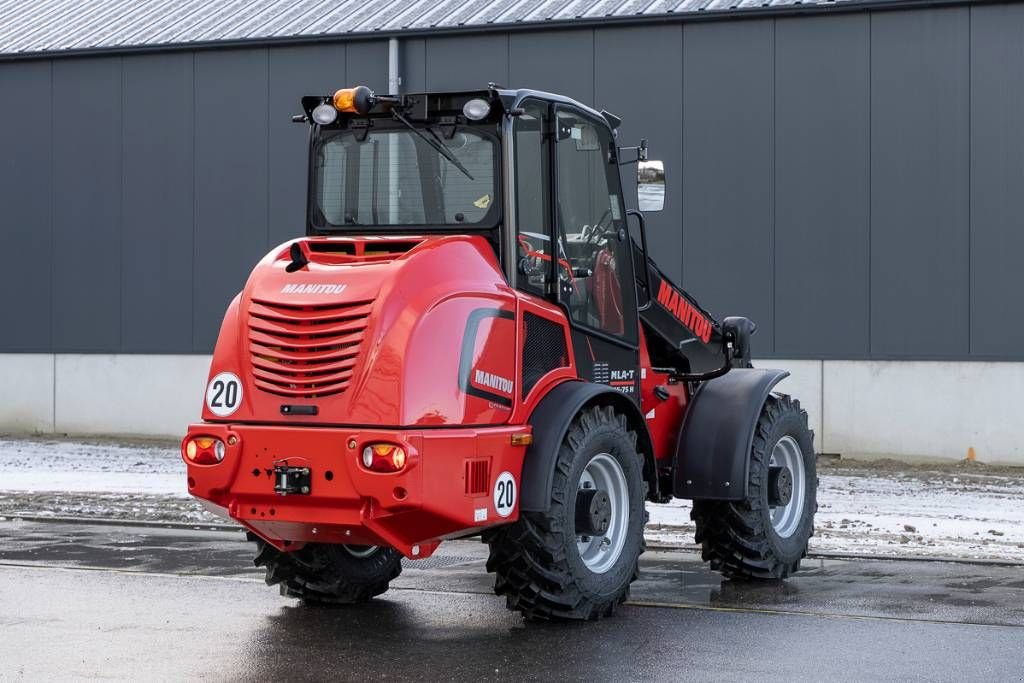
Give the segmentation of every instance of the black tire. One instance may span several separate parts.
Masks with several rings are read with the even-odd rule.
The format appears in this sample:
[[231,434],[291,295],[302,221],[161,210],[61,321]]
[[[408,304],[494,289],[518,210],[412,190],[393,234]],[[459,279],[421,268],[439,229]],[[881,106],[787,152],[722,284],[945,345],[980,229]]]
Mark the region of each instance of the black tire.
[[[638,558],[645,548],[643,530],[648,517],[644,504],[647,488],[642,472],[642,460],[636,449],[636,434],[629,430],[627,419],[610,407],[594,407],[582,411],[571,425],[558,453],[553,480],[550,509],[547,513],[525,512],[516,523],[489,531],[483,536],[490,549],[487,570],[496,574],[494,592],[505,596],[508,609],[521,612],[528,620],[588,620],[611,615],[617,606],[628,598],[630,583],[638,577]],[[628,512],[622,549],[614,564],[601,573],[592,572],[582,559],[577,543],[575,512],[577,492],[584,471],[594,456],[602,453],[611,455],[622,469],[628,494]]]
[[294,552],[282,553],[250,531],[248,538],[256,543],[258,551],[253,564],[266,569],[265,581],[269,585],[280,585],[281,595],[319,604],[353,604],[365,602],[387,590],[390,582],[401,574],[401,554],[391,548],[381,547],[364,557],[356,556],[343,545],[329,544],[308,544]]
[[[740,501],[694,501],[691,516],[696,526],[695,541],[702,546],[702,557],[715,570],[732,579],[783,579],[796,572],[807,552],[808,539],[813,535],[814,516],[817,509],[816,494],[817,485],[816,458],[813,446],[813,434],[808,427],[807,415],[798,402],[785,395],[772,395],[766,400],[756,427],[750,457],[747,498]],[[795,529],[788,537],[781,537],[773,527],[768,495],[769,462],[775,445],[788,436],[800,446],[806,491]]]

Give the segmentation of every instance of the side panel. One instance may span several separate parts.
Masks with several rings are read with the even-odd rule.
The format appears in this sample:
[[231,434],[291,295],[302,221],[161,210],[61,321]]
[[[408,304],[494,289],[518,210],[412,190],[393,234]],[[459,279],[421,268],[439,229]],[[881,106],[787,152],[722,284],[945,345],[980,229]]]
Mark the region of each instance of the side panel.
[[871,220],[871,353],[889,357],[964,357],[969,348],[969,124],[970,106],[968,9],[967,8],[880,13],[872,17]]
[[229,50],[197,53],[195,57],[195,160],[196,214],[195,259],[193,281],[193,342],[195,351],[206,351],[213,346],[218,324],[229,301],[242,288],[251,269],[265,252],[268,238],[267,217],[267,50]]
[[192,316],[192,280],[194,197],[193,55],[186,53],[169,53],[134,57],[123,61],[124,106],[123,139],[124,187],[122,203],[123,227],[121,234],[122,350],[126,352],[174,352],[191,348],[192,338]]
[[567,96],[589,105],[593,103],[594,95],[593,32],[589,30],[562,30],[538,32],[515,32],[509,36],[509,83],[514,87],[526,87]]
[[305,226],[307,190],[309,125],[292,123],[291,116],[301,112],[300,98],[308,94],[331,93],[349,84],[345,81],[346,49],[345,44],[277,48],[269,50],[268,115],[268,217],[269,247],[305,234]]
[[[665,162],[667,190],[664,210],[647,214],[647,235],[651,252],[658,255],[660,268],[675,282],[682,282],[682,247],[684,230],[682,208],[682,127],[680,123],[683,101],[680,74],[682,66],[682,27],[677,24],[596,29],[594,38],[595,84],[595,107],[609,111],[623,119],[616,142],[623,146],[637,145],[641,138],[649,139],[650,157]],[[635,179],[636,165],[628,165],[620,168],[627,208],[635,208],[636,199]]]
[[504,85],[509,83],[508,36],[499,34],[429,38],[425,42],[425,91],[434,92],[454,91],[486,88],[488,81]]
[[674,496],[687,499],[740,500],[745,497],[750,448],[761,409],[772,387],[790,374],[786,371],[761,369],[734,369],[722,377],[703,383],[694,394],[682,426],[677,448],[674,481]]
[[573,328],[570,333],[579,376],[586,381],[607,386],[627,396],[635,403],[639,404],[639,351],[626,348]]
[[[870,90],[869,17],[863,14],[781,20],[777,21],[775,121],[775,241],[774,288],[776,356],[809,357],[827,351],[830,357],[861,357],[869,351],[869,240]],[[764,342],[759,334],[754,341],[757,348]]]
[[0,87],[5,103],[0,109],[0,198],[4,211],[0,219],[0,253],[7,255],[0,271],[0,291],[5,292],[3,310],[5,319],[18,324],[4,324],[4,331],[0,338],[0,352],[48,352],[52,350],[51,326],[53,293],[51,274],[54,255],[52,210],[52,168],[53,140],[50,134],[53,125],[52,78],[51,61],[0,63]]
[[773,45],[774,25],[772,21],[695,22],[684,26],[683,95],[683,171],[682,186],[683,222],[683,286],[718,319],[728,316],[747,316],[758,324],[760,331],[756,340],[758,353],[774,353],[772,281],[772,157]]
[[1021,218],[1024,214],[1024,99],[1024,46],[1024,4],[971,7],[971,219],[972,239],[970,247],[971,336],[970,351],[976,357],[1019,357],[1024,351],[1024,318],[1021,314],[1021,294],[1024,290],[1024,270],[1021,266],[1021,256],[1024,252],[1024,232],[1021,228]]
[[515,359],[517,344],[515,310],[508,301],[466,296],[451,299],[433,308],[423,316],[410,336],[401,370],[404,377],[402,415],[407,425],[503,424],[509,420],[516,397]]
[[54,236],[53,285],[54,289],[53,330],[54,350],[58,352],[101,352],[121,348],[121,277],[120,273],[122,168],[121,157],[121,109],[122,87],[121,59],[108,57],[54,61],[54,90],[64,102],[74,102],[74,115],[55,117],[53,139],[53,192]]
[[387,92],[388,80],[388,42],[383,40],[355,41],[346,43],[345,82],[352,85],[364,85],[379,93]]

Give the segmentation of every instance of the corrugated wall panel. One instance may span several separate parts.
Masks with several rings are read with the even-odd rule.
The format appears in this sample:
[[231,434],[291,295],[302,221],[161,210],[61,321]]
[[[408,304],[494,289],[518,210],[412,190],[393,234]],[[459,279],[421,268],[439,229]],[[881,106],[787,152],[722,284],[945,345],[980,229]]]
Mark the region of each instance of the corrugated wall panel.
[[[755,351],[762,356],[910,358],[1024,358],[1024,324],[1019,320],[1021,231],[1023,161],[1024,8],[1012,5],[790,19],[421,39],[403,42],[406,89],[476,86],[489,78],[573,95],[623,116],[622,145],[650,137],[653,155],[669,164],[668,210],[650,217],[651,244],[666,269],[678,276],[715,314],[746,314],[760,322]],[[226,305],[266,247],[300,232],[304,210],[306,129],[287,122],[301,93],[357,83],[386,90],[387,46],[381,39],[341,44],[211,52],[56,60],[52,69],[60,105],[51,104],[51,65],[46,60],[0,64],[0,88],[14,106],[0,110],[0,248],[13,256],[0,274],[0,285],[9,292],[0,351],[209,352]]]
[[46,352],[51,350],[53,238],[52,231],[52,141],[51,62],[42,61],[26,64],[0,64],[0,89],[6,102],[0,109],[0,242],[0,253],[4,254],[4,264],[0,271],[0,290],[3,294],[0,352]]
[[227,305],[243,286],[251,269],[267,251],[268,139],[267,121],[268,63],[267,50],[199,52],[195,57],[195,173],[196,191],[195,260],[193,282],[193,349],[198,352],[208,352],[213,346]]
[[426,66],[425,61],[426,39],[420,38],[416,38],[401,41],[400,68],[402,76],[404,90],[408,92],[421,92],[425,90],[426,78]]
[[346,82],[352,85],[365,85],[377,92],[383,93],[387,91],[388,79],[388,45],[386,41],[359,41],[346,43]]
[[[595,106],[623,118],[617,142],[624,146],[638,145],[641,138],[648,138],[651,158],[664,161],[668,171],[665,210],[647,215],[649,250],[658,255],[662,270],[678,280],[682,277],[683,206],[682,175],[682,28],[676,24],[656,27],[604,29],[595,32]],[[635,164],[622,168],[623,186],[629,208],[635,208]],[[644,45],[645,58],[637,60],[637,45]],[[635,153],[629,152],[624,157],[634,159]]]
[[773,24],[770,20],[685,25],[683,36],[683,284],[714,316],[746,315],[760,326],[754,341],[755,354],[773,353],[772,265],[772,170]]
[[529,34],[517,33],[509,36],[509,87],[544,90],[571,97],[592,106],[594,97],[594,56],[593,31],[551,31]]
[[869,19],[865,14],[840,17],[782,20],[776,25],[775,164],[775,242],[774,293],[776,354],[785,357],[863,357],[869,354],[869,239],[870,89]]
[[121,349],[121,197],[122,189],[121,134],[122,75],[120,56],[54,62],[53,72],[55,100],[62,103],[53,125],[53,175],[54,247],[53,278],[54,295],[53,318],[53,346],[57,352],[102,352]]
[[193,179],[193,57],[190,53],[174,54],[167,53],[123,60],[124,108],[122,138],[124,176],[121,244],[122,320],[121,351],[178,353],[192,346]]
[[971,8],[972,48],[971,75],[971,229],[971,350],[973,355],[1003,357],[1024,355],[1024,220],[1024,5]]
[[509,37],[502,34],[430,39],[425,43],[425,59],[426,89],[431,90],[465,90],[486,88],[488,82],[495,82],[503,85],[509,82]]
[[871,349],[874,354],[900,357],[967,356],[969,324],[969,14],[965,8],[875,14],[872,18],[872,83],[871,284],[872,292]]
[[301,112],[300,100],[303,95],[330,94],[347,85],[346,72],[345,45],[341,44],[291,48],[274,48],[269,51],[269,189],[268,193],[269,247],[304,234],[306,211],[309,125],[291,123],[291,116]]

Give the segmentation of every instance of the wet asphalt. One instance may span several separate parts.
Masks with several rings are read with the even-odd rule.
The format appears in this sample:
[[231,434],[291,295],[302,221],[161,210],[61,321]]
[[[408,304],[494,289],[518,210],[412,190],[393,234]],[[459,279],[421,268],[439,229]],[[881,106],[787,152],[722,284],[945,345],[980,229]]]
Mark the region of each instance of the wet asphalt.
[[365,606],[316,609],[279,596],[251,566],[251,553],[240,533],[46,522],[2,521],[0,525],[0,680],[70,680],[92,678],[143,680],[677,680],[685,677],[706,680],[1021,680],[1024,676],[1024,568],[929,562],[815,560],[793,579],[772,585],[724,582],[687,551],[647,551],[630,602],[612,619],[587,624],[526,624],[491,593],[491,578],[485,571],[486,547],[475,541],[448,542],[429,560],[408,563],[390,592]]

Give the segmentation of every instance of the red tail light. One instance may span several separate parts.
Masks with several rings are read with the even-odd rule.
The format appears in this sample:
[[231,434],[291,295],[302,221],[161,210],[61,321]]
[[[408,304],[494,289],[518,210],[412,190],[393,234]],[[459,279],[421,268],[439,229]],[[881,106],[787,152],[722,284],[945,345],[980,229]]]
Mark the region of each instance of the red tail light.
[[187,439],[183,445],[183,453],[188,461],[200,465],[216,465],[223,460],[226,450],[225,444],[220,440],[213,437],[200,436]]
[[392,444],[369,444],[362,451],[362,463],[364,467],[372,471],[381,472],[396,472],[401,470],[405,467],[407,458],[405,451],[399,446]]

